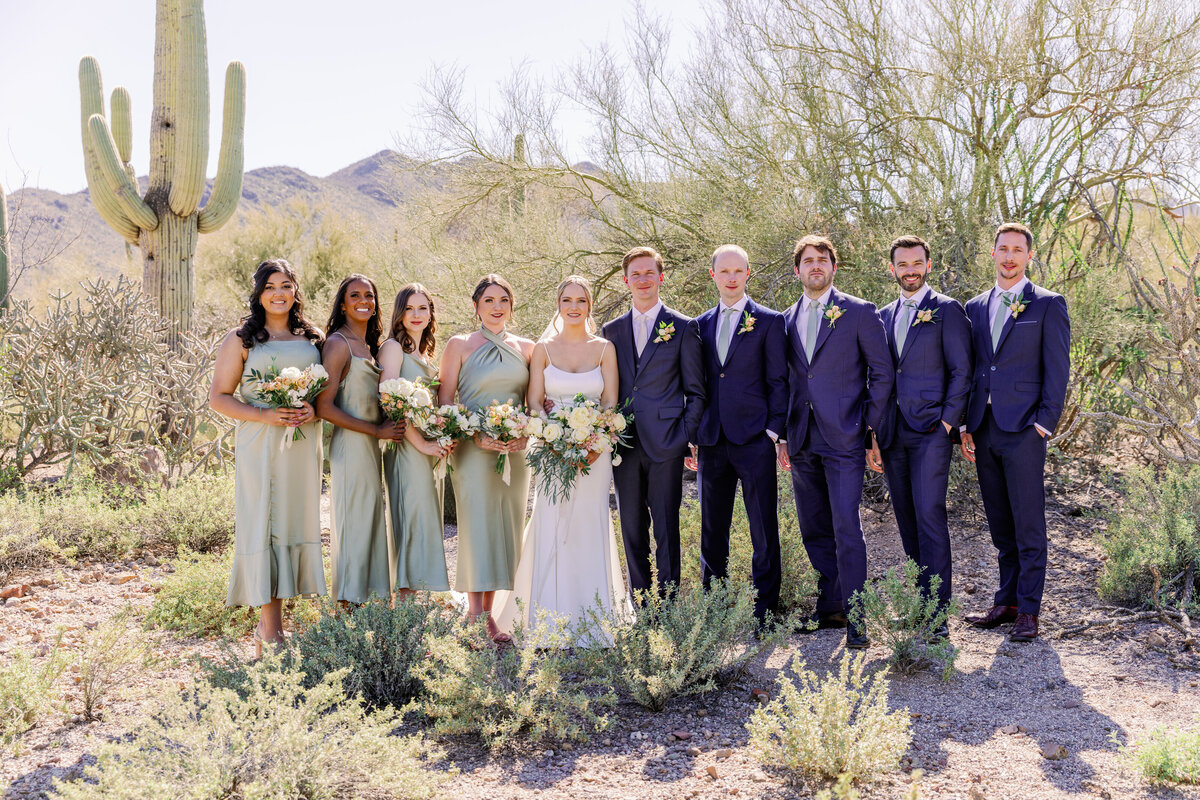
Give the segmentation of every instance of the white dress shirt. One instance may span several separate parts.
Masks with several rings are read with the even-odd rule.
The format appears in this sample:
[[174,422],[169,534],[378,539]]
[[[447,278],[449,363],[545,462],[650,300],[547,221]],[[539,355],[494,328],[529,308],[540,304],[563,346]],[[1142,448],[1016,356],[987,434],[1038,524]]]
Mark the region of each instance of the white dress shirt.
[[832,284],[816,301],[805,294],[802,299],[796,322],[798,332],[802,343],[807,347],[806,335],[809,322],[809,313],[823,313],[822,308],[813,308],[818,303],[822,306],[828,305],[833,289]]
[[[632,309],[632,322],[635,346],[639,357],[646,344],[650,343],[655,337],[653,326],[663,306],[661,300],[644,313],[639,311],[635,308]],[[643,334],[645,338],[640,338]]]
[[916,310],[921,304],[932,290],[928,284],[925,284],[910,297],[906,297],[901,291],[893,323],[893,329],[894,335],[898,335],[900,323],[905,307],[905,302],[912,302],[913,304],[909,311],[909,317],[906,324],[911,328],[915,319]]
[[747,294],[743,294],[741,298],[733,304],[728,306],[723,302],[719,302],[717,308],[717,322],[716,335],[719,336],[720,332],[721,322],[725,314],[728,309],[735,309],[738,313],[730,320],[730,328],[727,334],[729,338],[727,345],[732,343],[733,337],[737,335],[736,331],[741,327],[742,319],[749,297]]

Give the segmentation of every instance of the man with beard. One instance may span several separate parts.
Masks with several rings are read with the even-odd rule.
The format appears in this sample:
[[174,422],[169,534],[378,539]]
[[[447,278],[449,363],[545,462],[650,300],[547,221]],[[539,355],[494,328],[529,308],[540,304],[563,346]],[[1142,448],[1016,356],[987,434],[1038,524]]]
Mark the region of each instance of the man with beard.
[[[961,303],[935,291],[925,282],[931,270],[928,245],[918,236],[901,236],[890,247],[890,269],[900,288],[900,297],[881,311],[895,373],[895,386],[874,446],[868,454],[868,467],[884,472],[905,554],[921,568],[919,586],[929,594],[932,576],[938,576],[937,600],[943,609],[951,600],[951,553],[946,504],[952,444],[966,409],[972,367],[971,328]],[[945,637],[948,632],[944,623],[935,634]]]
[[[854,594],[862,589],[866,578],[866,549],[859,513],[864,478],[863,453],[869,449],[867,427],[879,428],[893,383],[892,363],[882,322],[874,304],[838,291],[831,285],[838,266],[835,246],[824,236],[808,235],[799,240],[794,249],[794,271],[804,287],[804,295],[785,312],[789,390],[786,438],[777,444],[779,464],[791,469],[800,531],[810,562],[819,574],[819,597],[810,629],[847,626],[846,609]],[[845,646],[861,650],[870,644],[863,626],[848,625]]]
[[1064,406],[1069,372],[1070,325],[1065,298],[1033,284],[1024,274],[1032,258],[1033,233],[1021,223],[1005,223],[998,227],[994,242],[995,286],[967,302],[966,311],[971,322],[976,360],[962,441],[963,456],[975,462],[990,533],[998,553],[999,585],[990,611],[965,617],[968,622],[985,630],[1013,621],[1010,641],[1027,642],[1037,638],[1047,559],[1047,541],[1044,504],[1044,470],[1047,442],[1057,426]]

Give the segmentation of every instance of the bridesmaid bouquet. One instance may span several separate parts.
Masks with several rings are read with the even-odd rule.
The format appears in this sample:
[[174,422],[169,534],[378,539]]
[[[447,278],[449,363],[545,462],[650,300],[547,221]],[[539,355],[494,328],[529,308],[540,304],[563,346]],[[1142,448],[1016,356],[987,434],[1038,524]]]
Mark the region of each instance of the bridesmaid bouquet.
[[433,391],[433,383],[414,382],[404,378],[396,378],[383,381],[379,384],[380,403],[384,413],[390,420],[398,422],[411,419],[417,415],[426,413],[435,406]]
[[[526,436],[532,435],[529,426],[534,417],[530,417],[523,405],[511,403],[494,403],[474,415],[476,431],[503,443],[511,442]],[[503,477],[505,484],[510,484],[511,468],[506,453],[500,453],[494,470]]]
[[[537,439],[540,445],[529,454],[529,462],[539,481],[539,490],[555,503],[568,498],[580,474],[588,474],[590,470],[589,454],[611,452],[619,445],[629,444],[629,417],[619,409],[604,409],[596,402],[579,393],[571,402],[558,406],[547,416],[534,418],[529,431],[530,436]],[[620,455],[613,457],[614,466],[620,464]]]
[[[321,364],[315,363],[302,370],[295,367],[286,367],[282,369],[273,364],[263,373],[252,369],[249,376],[259,384],[259,394],[272,408],[298,408],[305,402],[312,403],[328,383],[329,374]],[[300,427],[295,427],[290,437],[285,436],[281,442],[280,450],[291,447],[292,442],[306,437]]]
[[[412,408],[407,419],[427,440],[437,441],[440,446],[447,447],[456,442],[474,435],[476,431],[474,416],[463,405],[451,404],[434,407],[431,403],[429,407]],[[439,458],[435,465],[434,472],[435,479],[441,479],[454,470],[447,462],[447,458]]]

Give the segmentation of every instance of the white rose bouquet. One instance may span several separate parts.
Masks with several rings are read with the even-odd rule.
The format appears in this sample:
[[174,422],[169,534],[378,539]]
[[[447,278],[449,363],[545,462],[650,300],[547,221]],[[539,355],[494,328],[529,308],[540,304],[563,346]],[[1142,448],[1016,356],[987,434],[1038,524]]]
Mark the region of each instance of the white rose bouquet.
[[[475,431],[503,443],[508,443],[532,435],[529,427],[532,420],[524,405],[512,403],[493,403],[475,414]],[[511,469],[506,453],[500,453],[497,459],[496,472],[502,476],[505,483],[510,485]]]
[[[529,462],[539,481],[539,490],[554,502],[568,498],[580,474],[589,474],[592,454],[612,453],[617,446],[628,444],[629,435],[627,431],[631,417],[618,409],[602,409],[598,403],[578,394],[571,402],[556,406],[548,416],[535,418],[529,434],[539,442],[529,455]],[[613,465],[620,464],[620,455],[613,457]]]
[[[273,363],[264,372],[250,370],[250,378],[258,383],[258,393],[272,408],[299,408],[304,402],[312,403],[328,383],[329,374],[320,363],[313,364],[302,370],[295,367],[287,367],[280,369]],[[285,446],[290,448],[292,442],[306,437],[301,428],[295,427],[291,437],[285,437],[281,443],[281,451]]]
[[[379,383],[380,404],[385,416],[395,422],[410,420],[413,416],[426,413],[435,406],[433,388],[437,382],[410,381],[404,378],[392,378]],[[393,449],[397,446],[396,442],[388,442],[388,449]]]
[[[410,410],[408,421],[425,439],[438,442],[441,447],[448,447],[456,442],[473,436],[476,431],[476,420],[464,405],[456,404],[449,404],[436,407],[432,405],[425,407],[415,407]],[[444,456],[436,462],[434,472],[436,479],[442,479],[448,473],[453,471]]]

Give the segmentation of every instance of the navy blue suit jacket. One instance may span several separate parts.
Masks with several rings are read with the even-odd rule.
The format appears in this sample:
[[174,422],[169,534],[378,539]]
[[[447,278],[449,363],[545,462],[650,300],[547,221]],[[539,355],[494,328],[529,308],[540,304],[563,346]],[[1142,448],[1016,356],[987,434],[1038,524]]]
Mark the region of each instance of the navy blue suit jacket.
[[[633,435],[651,461],[659,462],[685,456],[688,452],[688,442],[694,442],[705,402],[702,349],[696,321],[662,305],[641,357],[637,358],[630,311],[602,326],[602,335],[613,342],[617,354],[619,379],[618,407],[624,407],[627,400],[634,415]],[[674,332],[667,341],[656,342],[662,324],[674,325]]]
[[796,323],[803,298],[785,312],[789,390],[787,436],[789,453],[798,453],[803,444],[809,424],[816,424],[828,446],[841,450],[865,449],[867,445],[866,425],[877,430],[882,424],[887,401],[892,391],[894,376],[883,324],[874,304],[833,289],[828,305],[840,307],[845,313],[833,323],[822,315],[812,363],[808,361]]
[[991,289],[967,302],[966,310],[972,326],[976,362],[972,382],[966,422],[967,431],[973,433],[981,425],[990,393],[993,418],[1002,431],[1019,432],[1036,423],[1053,434],[1063,411],[1069,375],[1070,324],[1065,298],[1031,283],[1026,284],[1021,300],[1026,304],[1025,310],[1005,322],[997,347],[993,351],[988,314]]
[[[697,317],[703,349],[707,395],[696,444],[706,446],[716,445],[722,433],[734,445],[747,444],[768,428],[782,437],[786,426],[788,391],[786,355],[783,345],[783,315],[748,299],[743,314],[737,318],[724,364],[717,357],[717,336],[720,326],[719,305]],[[755,321],[752,330],[741,332],[746,322],[747,312]]]
[[961,304],[957,300],[930,290],[913,312],[931,310],[934,314],[933,321],[910,324],[903,352],[898,355],[895,334],[895,319],[901,308],[899,298],[880,311],[895,370],[894,390],[882,426],[875,431],[881,447],[888,447],[892,441],[900,413],[910,427],[918,431],[932,430],[944,420],[956,432],[966,412],[972,373],[971,325]]

